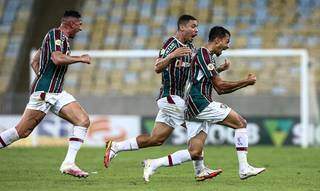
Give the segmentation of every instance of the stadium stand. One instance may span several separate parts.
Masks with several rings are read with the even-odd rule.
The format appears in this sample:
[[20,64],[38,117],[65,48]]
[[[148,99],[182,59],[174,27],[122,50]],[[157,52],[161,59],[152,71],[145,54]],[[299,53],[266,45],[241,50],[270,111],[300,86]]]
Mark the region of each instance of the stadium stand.
[[[199,21],[199,34],[194,43],[198,46],[202,44],[207,40],[208,31],[212,25],[222,25],[227,27],[232,33],[231,45],[232,49],[244,48],[307,48],[313,63],[319,63],[320,37],[319,25],[320,15],[320,1],[314,0],[243,0],[239,1],[229,0],[203,0],[199,1],[193,0],[178,0],[174,1],[166,0],[85,0],[81,5],[83,20],[83,29],[73,41],[72,50],[159,49],[163,40],[174,33],[176,29],[176,20],[179,15],[185,13],[194,15]],[[153,71],[154,58],[124,59],[112,59],[101,58],[93,60],[93,64],[89,66],[77,65],[70,67],[64,87],[73,94],[81,96],[128,96],[135,97],[132,95],[151,97],[152,101],[159,91],[160,75],[155,75]],[[230,59],[234,64],[231,69],[223,76],[228,79],[238,79],[243,76],[249,71],[255,72],[259,80],[256,86],[234,93],[236,95],[267,95],[290,96],[299,94],[299,63],[297,58],[271,59],[262,59],[248,60],[244,58]],[[41,2],[36,0],[0,0],[0,62],[2,66],[0,70],[0,95],[6,91],[22,47],[24,38],[30,38],[24,34],[27,30],[25,21],[30,20],[30,13],[34,2]],[[279,82],[269,76],[273,70],[278,75],[283,75],[283,81]],[[320,74],[320,66],[311,63],[311,71]],[[320,83],[320,75],[314,75],[316,83]],[[42,31],[48,31],[46,27]]]
[[[74,41],[76,49],[157,49],[161,46],[162,40],[173,34],[176,29],[176,19],[180,14],[187,13],[196,16],[199,20],[199,35],[195,42],[198,46],[206,41],[208,31],[213,24],[226,26],[232,32],[232,48],[308,48],[313,58],[319,60],[319,56],[315,53],[319,50],[320,40],[318,26],[320,14],[320,2],[315,0],[303,1],[287,0],[283,1],[251,0],[236,1],[230,0],[226,1],[218,0],[213,1],[205,0],[200,1],[188,0],[184,1],[154,0],[145,0],[141,1],[135,0],[95,0],[86,2],[83,6],[84,18],[86,25],[84,31]],[[124,61],[120,59],[106,60],[94,60],[97,66],[90,69],[92,75],[91,79],[86,75],[82,78],[78,69],[72,70],[71,78],[87,82],[83,84],[69,82],[66,86],[78,93],[88,93],[84,87],[96,87],[92,94],[109,94],[116,93],[133,95],[139,93],[153,94],[157,92],[158,85],[150,86],[152,90],[141,91],[145,81],[160,85],[159,79],[148,73],[153,70],[153,60],[149,59],[142,61]],[[284,82],[280,84],[270,82],[257,85],[253,90],[240,92],[244,94],[254,94],[258,92],[265,94],[286,95],[299,93],[297,73],[299,66],[296,59],[290,64],[285,64],[278,66],[284,69],[279,71],[291,71]],[[244,67],[245,62],[237,59],[234,68],[226,78],[232,75],[236,79],[245,74],[247,70],[257,71],[259,78],[267,81],[264,77],[263,70],[255,70],[254,67],[263,67],[267,70],[274,70],[277,63],[265,64],[269,62],[256,60]],[[121,92],[121,88],[127,87],[129,81],[132,86],[125,92]],[[121,66],[111,73],[112,64]],[[106,77],[101,78],[97,76],[103,76],[107,73]],[[319,73],[319,66],[315,69]],[[316,80],[320,82],[320,76]],[[289,60],[282,60],[283,63]],[[131,67],[135,62],[136,66]],[[288,13],[288,9],[293,10]],[[109,68],[108,63],[112,63]]]
[[9,82],[15,66],[20,50],[23,45],[22,43],[27,26],[26,26],[30,16],[33,0],[1,0],[0,3],[0,63],[2,63],[0,69],[0,93],[4,92],[8,87]]

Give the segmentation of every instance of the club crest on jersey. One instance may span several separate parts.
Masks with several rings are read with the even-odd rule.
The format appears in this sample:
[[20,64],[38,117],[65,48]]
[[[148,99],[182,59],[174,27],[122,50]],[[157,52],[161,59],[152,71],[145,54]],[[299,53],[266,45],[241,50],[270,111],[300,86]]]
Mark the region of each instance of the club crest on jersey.
[[207,69],[211,71],[214,70],[214,65],[211,63],[207,65]]
[[59,46],[61,46],[62,42],[60,39],[56,39],[58,40],[55,40],[55,44]]

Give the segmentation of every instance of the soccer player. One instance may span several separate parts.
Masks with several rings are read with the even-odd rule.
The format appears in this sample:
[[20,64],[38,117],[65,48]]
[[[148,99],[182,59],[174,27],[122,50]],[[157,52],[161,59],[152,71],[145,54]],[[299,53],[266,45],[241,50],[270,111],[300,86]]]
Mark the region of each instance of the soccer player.
[[30,135],[33,130],[41,121],[45,116],[49,110],[57,115],[73,124],[73,132],[69,139],[69,146],[67,154],[60,168],[61,173],[63,173],[78,177],[87,177],[89,174],[75,165],[75,160],[77,153],[81,146],[84,140],[90,123],[88,115],[72,95],[63,90],[64,77],[69,65],[78,62],[89,64],[91,59],[89,55],[74,56],[70,56],[70,50],[69,39],[74,37],[81,29],[82,22],[80,14],[76,11],[71,10],[65,12],[61,20],[61,25],[57,28],[51,29],[44,38],[40,49],[38,50],[33,59],[31,65],[37,75],[36,79],[33,83],[30,98],[25,110],[19,123],[14,127],[0,133],[0,148],[3,148],[20,139],[25,138]]
[[[215,68],[212,54],[221,55],[222,51],[229,48],[230,32],[226,29],[220,26],[215,26],[210,30],[208,43],[203,47],[199,48],[191,64],[191,73],[190,77],[191,85],[190,89],[187,94],[186,105],[187,103],[186,118],[186,122],[188,138],[188,150],[181,150],[165,157],[151,160],[149,159],[144,161],[144,177],[145,181],[149,181],[150,176],[155,173],[156,169],[163,166],[171,166],[178,165],[184,162],[201,158],[201,155],[207,135],[208,129],[217,123],[235,129],[235,134],[234,141],[237,153],[239,164],[239,173],[240,179],[245,179],[256,175],[264,171],[266,168],[255,168],[248,164],[247,157],[248,139],[246,125],[246,120],[233,110],[223,103],[215,102],[212,98],[212,90],[215,89],[218,94],[227,94],[250,85],[254,85],[256,81],[256,76],[249,73],[246,79],[238,81],[226,81],[220,78]],[[177,158],[173,158],[174,154]]]
[[[193,38],[197,36],[198,28],[198,22],[192,15],[183,15],[179,17],[177,24],[177,30],[176,34],[165,41],[160,52],[155,64],[155,72],[162,75],[162,85],[160,89],[160,94],[157,101],[159,111],[155,120],[155,125],[151,134],[152,135],[145,134],[120,142],[114,142],[110,140],[106,144],[106,150],[104,162],[106,168],[110,165],[110,161],[121,151],[127,151],[162,145],[171,134],[176,127],[180,127],[184,122],[184,115],[185,105],[184,96],[185,88],[188,77],[191,60],[191,56],[194,49],[192,42]],[[199,157],[194,163],[196,178],[198,180],[203,180],[214,177],[222,171],[220,170],[212,170],[204,166],[203,159]],[[179,156],[172,155],[172,160]]]

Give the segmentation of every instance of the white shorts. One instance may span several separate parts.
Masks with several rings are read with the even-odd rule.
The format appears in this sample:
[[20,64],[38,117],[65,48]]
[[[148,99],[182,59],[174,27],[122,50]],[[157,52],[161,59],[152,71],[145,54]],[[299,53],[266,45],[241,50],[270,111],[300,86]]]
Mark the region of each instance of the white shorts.
[[185,122],[184,119],[184,112],[186,108],[185,103],[185,101],[180,97],[176,95],[170,95],[170,96],[162,98],[157,101],[157,103],[159,110],[155,121],[158,122],[162,122],[168,125],[173,128],[179,127]]
[[37,110],[41,111],[47,114],[49,110],[58,115],[63,106],[64,106],[72,102],[76,101],[74,97],[70,94],[65,91],[63,91],[60,93],[46,93],[42,91],[38,91],[31,94],[29,101],[26,107],[28,109]]
[[226,105],[222,103],[216,102],[211,102],[201,113],[196,116],[196,119],[200,121],[186,121],[186,123],[188,139],[189,140],[197,135],[202,131],[206,133],[207,134],[210,127],[216,124],[217,123],[222,121],[227,117],[231,110],[231,108]]

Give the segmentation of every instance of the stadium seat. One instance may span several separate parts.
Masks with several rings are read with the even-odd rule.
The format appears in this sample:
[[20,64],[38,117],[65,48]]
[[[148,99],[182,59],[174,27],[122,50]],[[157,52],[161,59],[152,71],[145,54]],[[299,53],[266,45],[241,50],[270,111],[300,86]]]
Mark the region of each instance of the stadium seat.
[[[177,17],[184,13],[192,14],[199,19],[199,34],[195,42],[198,47],[207,40],[208,30],[214,25],[224,25],[232,32],[231,45],[232,49],[243,48],[303,48],[308,47],[310,54],[315,60],[319,61],[320,57],[318,53],[320,49],[320,32],[318,26],[320,18],[320,2],[315,0],[305,1],[286,0],[282,1],[270,0],[244,0],[240,2],[232,0],[217,0],[213,1],[207,0],[196,1],[192,0],[180,1],[158,0],[89,0],[82,4],[84,29],[75,39],[73,44],[75,49],[160,49],[162,41],[175,33]],[[143,59],[122,61],[118,59],[101,60],[97,59],[98,67],[93,67],[89,70],[82,68],[69,70],[70,80],[65,84],[70,89],[84,94],[90,86],[94,86],[93,94],[103,95],[115,92],[132,95],[138,92],[152,95],[159,90],[160,79],[153,72],[153,59]],[[19,53],[20,47],[26,28],[26,21],[30,16],[32,1],[6,0],[0,2],[0,15],[2,22],[0,26],[0,59],[13,62]],[[272,90],[272,82],[264,84],[258,83],[255,87],[240,93],[247,94],[255,94],[260,91],[285,95],[298,92],[299,88],[292,85],[297,78],[290,74],[285,81]],[[246,67],[236,65],[230,72],[235,79],[242,77],[248,67],[259,74],[259,78],[267,79],[261,68],[262,66],[268,71],[272,71],[275,64],[267,65],[263,59],[251,63]],[[284,71],[296,71],[296,64],[282,66]],[[5,75],[3,71],[9,71],[13,68],[1,68],[0,72]],[[121,92],[121,86],[128,87],[128,91]],[[111,63],[123,66],[119,68],[111,67]],[[318,74],[320,70],[320,66],[314,66]],[[317,74],[316,80],[319,84],[320,78]],[[246,61],[242,61],[241,65],[245,65]],[[88,75],[83,75],[84,71]],[[96,73],[96,77],[91,76]]]

